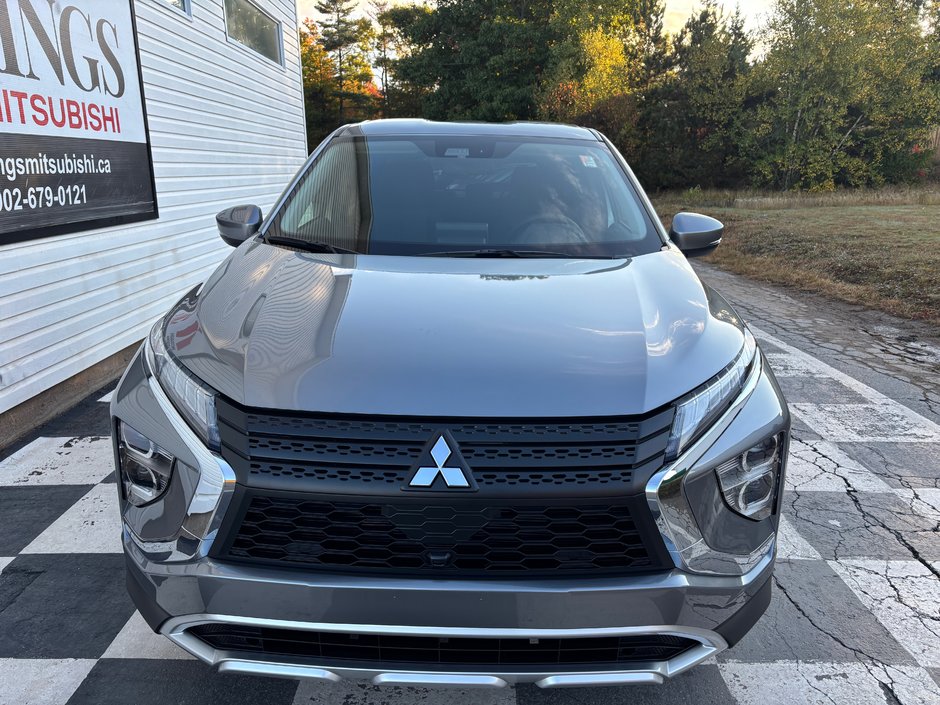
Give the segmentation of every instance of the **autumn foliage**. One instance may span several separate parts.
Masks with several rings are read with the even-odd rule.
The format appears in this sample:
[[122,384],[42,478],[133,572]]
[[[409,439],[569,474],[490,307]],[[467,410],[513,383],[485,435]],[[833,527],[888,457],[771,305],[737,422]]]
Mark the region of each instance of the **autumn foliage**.
[[376,1],[368,17],[357,17],[353,0],[325,0],[318,5],[320,19],[307,22],[302,37],[308,124],[312,146],[338,124],[373,116],[412,116],[446,120],[552,120],[595,126],[616,142],[648,188],[743,187],[825,191],[844,186],[869,186],[925,180],[937,173],[933,133],[940,120],[940,0],[776,0],[760,31],[748,32],[740,14],[727,12],[714,0],[706,0],[676,34],[663,30],[664,0],[622,0],[598,3],[581,0],[438,0],[430,5],[393,5]]

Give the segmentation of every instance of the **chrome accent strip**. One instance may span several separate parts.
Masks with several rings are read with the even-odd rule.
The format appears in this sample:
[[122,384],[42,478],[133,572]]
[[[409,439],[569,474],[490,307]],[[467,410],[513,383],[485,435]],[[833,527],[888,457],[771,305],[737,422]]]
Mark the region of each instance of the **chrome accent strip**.
[[663,676],[654,672],[630,672],[620,673],[614,672],[610,673],[582,674],[549,676],[535,682],[535,685],[541,688],[564,687],[576,687],[610,685],[658,685],[664,682]]
[[[449,685],[465,687],[503,687],[509,683],[532,682],[543,688],[568,686],[643,683],[661,683],[664,679],[679,674],[727,648],[725,640],[717,633],[706,629],[678,626],[609,627],[564,629],[481,628],[315,623],[224,615],[198,614],[172,618],[163,625],[160,632],[185,650],[210,665],[217,665],[220,671],[293,678],[370,680],[377,685]],[[638,663],[622,671],[590,672],[513,671],[488,673],[478,672],[414,671],[321,666],[315,664],[282,662],[276,656],[252,655],[215,649],[187,631],[196,625],[213,623],[346,633],[496,638],[575,638],[648,634],[669,634],[699,641],[698,645],[668,661]]]
[[220,662],[218,668],[219,673],[229,673],[247,675],[272,676],[320,681],[325,682],[341,682],[341,678],[332,671],[299,665],[293,666],[285,664],[280,664],[276,673],[272,673],[269,663],[253,661],[232,659]]
[[707,545],[682,493],[682,483],[686,476],[695,471],[695,464],[719,438],[736,418],[756,388],[763,373],[763,360],[759,349],[755,355],[754,362],[740,393],[717,421],[675,461],[655,474],[647,483],[645,494],[654,519],[676,567],[684,571],[705,575],[737,576],[746,574],[773,561],[777,542],[773,534],[751,555],[739,555],[716,551]]
[[500,677],[465,674],[409,673],[383,673],[372,678],[372,684],[377,685],[424,686],[471,687],[480,687],[503,688],[509,684]]
[[154,376],[148,374],[148,385],[161,410],[174,430],[196,459],[198,463],[199,479],[180,530],[176,537],[168,541],[151,542],[141,540],[125,522],[124,531],[143,554],[147,557],[160,562],[173,562],[186,561],[206,556],[217,533],[234,491],[236,478],[234,470],[225,460],[208,449],[176,409]]
[[[150,390],[175,431],[196,458],[199,464],[200,478],[195,492],[190,502],[188,510],[189,515],[202,514],[214,510],[225,485],[226,481],[225,473],[218,461],[224,462],[209,450],[185,421],[173,405],[156,378],[152,375],[147,377]],[[234,481],[234,471],[230,480]]]
[[222,624],[343,633],[408,636],[435,636],[479,638],[579,638],[660,634],[680,636],[703,642],[717,640],[725,648],[723,639],[711,630],[695,627],[661,625],[618,627],[595,627],[550,629],[422,626],[406,625],[381,625],[308,622],[218,614],[194,614],[171,618],[164,623],[160,631],[169,637],[200,624]]

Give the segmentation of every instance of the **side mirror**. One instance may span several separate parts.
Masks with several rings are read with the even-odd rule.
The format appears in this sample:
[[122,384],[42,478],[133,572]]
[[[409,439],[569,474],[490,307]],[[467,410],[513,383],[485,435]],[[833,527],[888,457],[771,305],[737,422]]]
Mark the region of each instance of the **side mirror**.
[[256,205],[244,205],[229,208],[222,211],[216,216],[217,226],[221,237],[229,246],[236,247],[255,234],[260,229],[263,219],[262,210]]
[[674,217],[670,232],[670,238],[681,251],[687,256],[692,257],[705,255],[711,252],[720,244],[724,226],[721,222],[711,217],[695,213],[681,212]]

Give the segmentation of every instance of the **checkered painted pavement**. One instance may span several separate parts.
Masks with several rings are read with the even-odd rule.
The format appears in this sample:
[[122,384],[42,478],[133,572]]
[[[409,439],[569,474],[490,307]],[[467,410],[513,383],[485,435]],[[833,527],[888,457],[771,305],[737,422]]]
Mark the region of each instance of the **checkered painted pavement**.
[[117,503],[108,433],[107,397],[98,393],[3,456],[0,469],[0,704],[18,705],[189,703],[263,704],[362,703],[508,703],[557,705],[579,703],[736,703],[743,705],[822,703],[940,705],[940,426],[853,377],[771,334],[755,329],[792,406],[794,430],[773,602],[767,614],[739,646],[662,686],[544,691],[528,686],[500,691],[446,691],[348,684],[330,685],[219,675],[148,629],[125,594]]

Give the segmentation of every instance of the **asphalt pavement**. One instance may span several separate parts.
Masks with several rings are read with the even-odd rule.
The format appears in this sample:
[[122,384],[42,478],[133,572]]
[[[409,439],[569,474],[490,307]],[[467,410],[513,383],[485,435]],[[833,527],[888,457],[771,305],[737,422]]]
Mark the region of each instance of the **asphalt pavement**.
[[532,686],[496,691],[463,691],[301,683],[294,681],[219,675],[146,628],[124,591],[117,499],[108,434],[107,389],[95,391],[85,401],[0,456],[0,704],[250,704],[257,705],[471,703],[568,704],[736,703],[940,705],[940,330],[812,296],[796,295],[697,264],[704,279],[724,294],[751,325],[780,381],[795,417],[773,601],[766,615],[740,645],[659,687],[540,690]]

